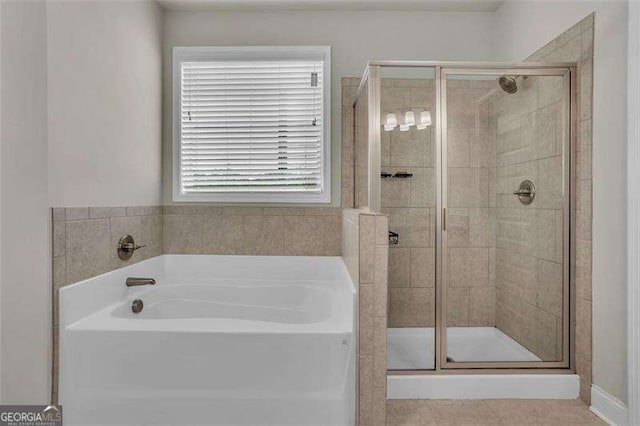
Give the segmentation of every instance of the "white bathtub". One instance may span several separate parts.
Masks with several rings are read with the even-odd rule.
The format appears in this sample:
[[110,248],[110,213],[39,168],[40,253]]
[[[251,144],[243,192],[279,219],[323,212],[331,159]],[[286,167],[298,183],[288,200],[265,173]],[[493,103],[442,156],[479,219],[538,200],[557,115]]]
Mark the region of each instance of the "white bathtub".
[[[341,258],[164,255],[64,288],[60,292],[60,398],[67,425],[197,425],[353,425],[355,392],[354,306],[355,291]],[[130,276],[156,278],[156,286],[125,287],[125,279]],[[130,310],[133,299],[144,301],[143,311],[136,315]]]

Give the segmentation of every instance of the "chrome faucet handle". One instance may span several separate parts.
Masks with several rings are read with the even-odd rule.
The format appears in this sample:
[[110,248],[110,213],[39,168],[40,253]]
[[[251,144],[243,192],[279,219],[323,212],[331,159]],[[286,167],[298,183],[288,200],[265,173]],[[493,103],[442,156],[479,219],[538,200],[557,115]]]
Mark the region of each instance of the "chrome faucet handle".
[[135,244],[133,237],[128,234],[122,237],[121,237],[118,243],[117,248],[119,258],[124,261],[129,260],[132,256],[135,251],[141,248],[145,247],[145,245],[139,245]]

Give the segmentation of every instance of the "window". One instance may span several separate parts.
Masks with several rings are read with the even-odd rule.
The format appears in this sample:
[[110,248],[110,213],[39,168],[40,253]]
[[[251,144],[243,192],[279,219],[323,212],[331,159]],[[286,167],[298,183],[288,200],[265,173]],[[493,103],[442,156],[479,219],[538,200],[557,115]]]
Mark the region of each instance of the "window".
[[173,200],[184,202],[246,202],[329,203],[330,197],[330,47],[175,47],[173,53]]

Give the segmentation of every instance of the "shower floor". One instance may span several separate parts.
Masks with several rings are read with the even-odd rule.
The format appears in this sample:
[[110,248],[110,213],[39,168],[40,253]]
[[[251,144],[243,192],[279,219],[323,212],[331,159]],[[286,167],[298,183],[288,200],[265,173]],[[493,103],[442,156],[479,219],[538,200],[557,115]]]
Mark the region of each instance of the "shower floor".
[[[448,327],[447,332],[447,356],[458,362],[515,361],[541,361],[541,359],[495,327]],[[434,327],[408,327],[406,328],[389,328],[387,344],[387,368],[391,370],[406,369],[434,369]]]

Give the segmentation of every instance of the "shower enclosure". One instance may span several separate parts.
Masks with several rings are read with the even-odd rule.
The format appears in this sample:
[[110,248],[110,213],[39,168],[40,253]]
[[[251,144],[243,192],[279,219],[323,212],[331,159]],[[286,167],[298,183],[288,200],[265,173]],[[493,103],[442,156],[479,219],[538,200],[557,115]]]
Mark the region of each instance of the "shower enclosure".
[[380,61],[368,63],[354,102],[354,205],[388,214],[390,230],[388,320],[388,369],[397,374],[458,369],[567,369],[571,367],[571,320],[572,213],[574,209],[572,175],[575,129],[575,63],[486,63]]

